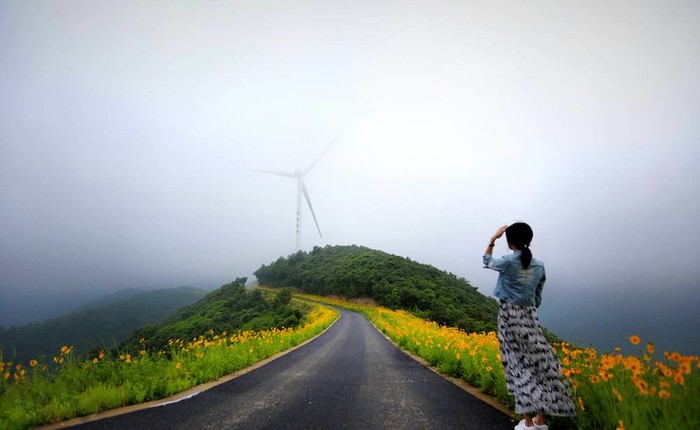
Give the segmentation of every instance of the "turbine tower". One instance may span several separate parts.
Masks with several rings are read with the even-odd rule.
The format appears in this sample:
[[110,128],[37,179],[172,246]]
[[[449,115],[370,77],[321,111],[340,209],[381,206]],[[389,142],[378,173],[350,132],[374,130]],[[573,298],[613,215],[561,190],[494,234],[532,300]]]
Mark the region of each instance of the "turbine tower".
[[317,158],[315,161],[304,170],[297,169],[293,172],[287,172],[260,170],[253,170],[251,171],[262,173],[291,178],[295,178],[297,182],[297,199],[296,222],[296,245],[297,251],[301,250],[302,207],[302,193],[304,197],[312,215],[320,237],[322,238],[322,234],[316,217],[313,208],[305,183],[303,178],[320,160],[331,147],[338,139],[342,133],[336,136],[336,137]]

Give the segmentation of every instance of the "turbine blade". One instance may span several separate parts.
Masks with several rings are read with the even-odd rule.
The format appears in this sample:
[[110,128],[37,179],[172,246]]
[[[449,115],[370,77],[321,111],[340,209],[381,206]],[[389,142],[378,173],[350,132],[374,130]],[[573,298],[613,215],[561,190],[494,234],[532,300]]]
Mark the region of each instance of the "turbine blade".
[[309,195],[304,182],[301,178],[302,191],[308,205],[311,212],[321,239],[322,237],[321,231],[314,212]]
[[246,169],[246,170],[259,173],[264,173],[279,176],[287,177],[296,178],[296,176],[293,172],[289,172],[271,171],[264,170]]
[[310,171],[319,161],[331,147],[339,138],[342,134],[342,132],[340,132],[330,144],[321,154],[303,173],[304,175]]

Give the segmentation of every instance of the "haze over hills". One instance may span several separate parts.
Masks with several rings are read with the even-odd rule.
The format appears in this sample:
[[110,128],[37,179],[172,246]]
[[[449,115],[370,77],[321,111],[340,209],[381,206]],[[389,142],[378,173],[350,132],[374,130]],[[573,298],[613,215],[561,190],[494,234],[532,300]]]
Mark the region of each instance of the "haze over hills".
[[3,350],[3,357],[7,360],[24,361],[44,355],[48,357],[55,355],[62,345],[74,345],[79,355],[97,347],[111,348],[128,337],[135,329],[159,322],[177,310],[202,298],[207,291],[190,287],[177,288],[140,292],[136,290],[123,290],[84,306],[75,311],[57,318],[21,327],[12,327],[8,329],[0,329],[0,344]]

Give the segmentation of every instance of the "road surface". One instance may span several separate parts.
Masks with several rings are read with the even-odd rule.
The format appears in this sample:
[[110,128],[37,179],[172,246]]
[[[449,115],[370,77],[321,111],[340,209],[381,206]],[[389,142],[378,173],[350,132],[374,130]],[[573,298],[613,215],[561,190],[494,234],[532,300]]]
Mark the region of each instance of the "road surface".
[[506,415],[474,397],[409,357],[392,344],[360,314],[342,310],[342,317],[329,330],[312,342],[258,369],[185,400],[83,424],[77,427],[84,429],[297,429],[447,429],[501,430],[512,429],[515,423]]

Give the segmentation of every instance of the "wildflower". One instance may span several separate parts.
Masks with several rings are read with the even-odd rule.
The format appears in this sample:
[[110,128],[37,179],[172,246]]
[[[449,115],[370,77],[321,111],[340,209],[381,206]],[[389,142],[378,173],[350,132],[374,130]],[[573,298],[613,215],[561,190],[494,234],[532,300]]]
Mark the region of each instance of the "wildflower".
[[65,345],[61,347],[61,352],[62,354],[66,354],[70,351],[69,350],[68,346]]
[[176,368],[179,369],[180,369],[182,365],[180,364],[182,363],[178,362],[176,364]]
[[488,372],[490,372],[494,369],[490,366],[488,366],[484,369]]
[[644,395],[648,394],[648,384],[644,381],[643,380],[638,378],[634,378],[633,381],[642,395]]
[[583,401],[581,397],[580,396],[577,398],[581,411],[585,411],[585,409]]
[[666,399],[670,398],[671,395],[669,391],[665,390],[659,390],[658,394],[659,398],[666,400]]
[[673,377],[674,383],[678,384],[679,385],[684,385],[685,381],[685,379],[681,373],[680,372],[676,372]]
[[612,391],[614,395],[615,395],[618,400],[618,401],[622,401],[623,399],[620,393],[614,388],[612,388]]
[[37,360],[33,359],[29,362],[30,367],[34,367],[38,364]]
[[594,384],[596,384],[600,382],[600,377],[597,375],[592,375],[590,378],[590,382]]
[[654,354],[655,351],[654,346],[652,342],[648,342],[646,348],[649,354]]
[[8,380],[10,377],[10,372],[5,372],[4,377],[5,380]]
[[95,364],[98,363],[99,359],[98,361],[98,358],[93,358],[92,362]]
[[624,424],[622,420],[619,420],[618,423],[618,427],[617,425],[616,430],[625,430]]
[[105,355],[104,351],[102,351],[98,354],[100,355],[98,356],[100,360],[104,359]]

